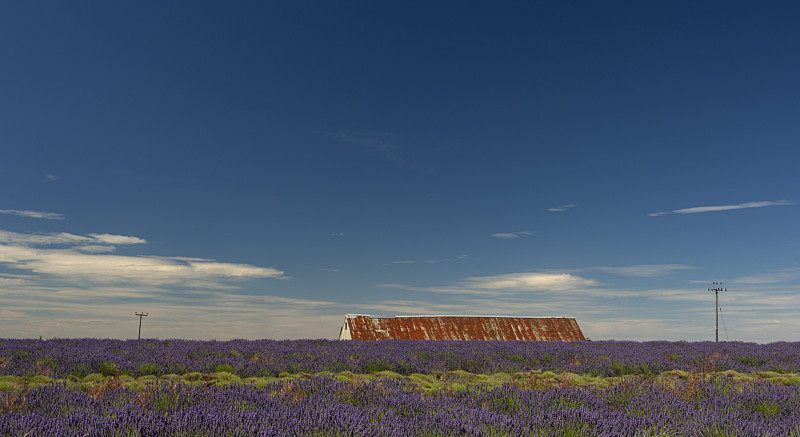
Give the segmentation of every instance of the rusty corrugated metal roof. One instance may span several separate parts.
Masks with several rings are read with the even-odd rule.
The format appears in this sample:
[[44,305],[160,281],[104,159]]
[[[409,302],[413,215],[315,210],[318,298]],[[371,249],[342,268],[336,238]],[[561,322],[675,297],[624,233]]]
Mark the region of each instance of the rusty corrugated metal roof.
[[562,317],[537,318],[523,317],[489,316],[405,316],[375,317],[365,315],[347,315],[340,332],[340,339],[372,340],[395,339],[424,340],[514,340],[541,341],[569,341],[586,340],[574,318]]

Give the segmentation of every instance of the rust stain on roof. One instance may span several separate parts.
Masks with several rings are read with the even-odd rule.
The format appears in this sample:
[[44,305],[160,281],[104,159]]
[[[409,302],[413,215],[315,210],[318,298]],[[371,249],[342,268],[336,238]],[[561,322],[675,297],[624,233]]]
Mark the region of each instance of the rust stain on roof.
[[491,340],[558,341],[573,341],[586,340],[574,318],[563,317],[541,318],[495,316],[410,316],[376,317],[365,315],[347,315],[340,332],[339,339],[374,340],[397,339],[422,340]]

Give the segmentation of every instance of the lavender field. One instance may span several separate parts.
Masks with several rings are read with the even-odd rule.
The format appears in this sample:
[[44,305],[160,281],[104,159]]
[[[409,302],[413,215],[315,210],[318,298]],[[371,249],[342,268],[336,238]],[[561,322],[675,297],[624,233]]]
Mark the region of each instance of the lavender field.
[[765,345],[735,342],[635,342],[615,341],[571,342],[429,341],[398,340],[374,342],[326,340],[275,341],[271,340],[194,341],[188,340],[119,340],[73,339],[36,340],[0,339],[0,375],[66,377],[82,377],[92,373],[110,375],[115,372],[130,376],[177,374],[192,372],[208,373],[226,371],[242,377],[261,376],[277,376],[282,373],[308,373],[349,371],[355,373],[391,371],[404,375],[459,370],[475,373],[522,372],[535,369],[599,376],[650,375],[672,370],[694,371],[704,367],[706,371],[734,370],[740,372],[768,371],[782,373],[800,373],[800,343],[774,343]]
[[[800,343],[750,344],[746,343],[628,342],[441,342],[425,341],[345,342],[322,340],[282,341],[90,340],[0,340],[0,436],[466,436],[800,436]],[[438,381],[454,377],[463,383],[427,390],[418,383],[426,378]],[[501,382],[484,385],[481,375]],[[584,378],[611,383],[586,384]]]

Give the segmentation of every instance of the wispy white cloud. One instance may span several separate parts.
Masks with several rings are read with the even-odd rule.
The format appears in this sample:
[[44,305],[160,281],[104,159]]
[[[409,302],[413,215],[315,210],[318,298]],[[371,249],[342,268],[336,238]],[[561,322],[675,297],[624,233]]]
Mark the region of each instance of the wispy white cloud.
[[7,284],[5,285],[14,284],[22,284],[28,282],[23,276],[17,275],[11,275],[5,274],[0,276],[0,284]]
[[464,254],[454,256],[445,258],[418,260],[399,260],[391,261],[390,264],[419,264],[417,263],[433,264],[441,262],[447,262],[460,261],[468,259],[470,255]]
[[751,202],[729,205],[707,206],[693,207],[663,212],[649,213],[648,216],[661,216],[669,214],[689,214],[709,212],[743,209],[785,205],[794,205],[794,202],[786,200],[780,200],[776,201],[769,201]]
[[49,182],[51,182],[59,180],[60,178],[59,176],[51,174],[46,174],[45,176],[45,180]]
[[76,246],[72,249],[82,252],[95,253],[104,253],[113,252],[117,249],[115,246],[105,245],[84,245],[80,246]]
[[[155,285],[162,284],[196,284],[205,282],[213,286],[223,279],[262,278],[282,278],[285,273],[274,268],[252,266],[247,264],[223,263],[213,260],[196,258],[143,256],[124,256],[106,253],[113,251],[114,247],[103,243],[128,244],[145,244],[146,240],[136,237],[106,234],[90,234],[86,236],[65,233],[55,234],[22,234],[0,230],[0,264],[7,268],[29,272],[30,279],[59,278],[63,281],[73,281],[93,283],[134,283]],[[66,245],[71,247],[59,249],[39,246]]]
[[661,264],[657,265],[642,265],[626,266],[604,267],[594,267],[593,270],[603,271],[624,276],[639,277],[649,277],[666,275],[678,270],[685,270],[696,269],[696,267],[680,264]]
[[598,285],[597,281],[590,279],[567,273],[514,273],[510,274],[466,278],[462,283],[466,288],[480,290],[501,290],[534,291],[561,290],[588,287]]
[[786,282],[800,278],[800,268],[787,268],[766,273],[756,274],[738,278],[731,281],[732,284],[769,284]]
[[406,289],[415,288],[408,285],[399,283],[384,283],[382,284],[377,284],[376,287],[383,288],[393,288]]
[[24,217],[44,219],[55,220],[64,220],[65,218],[62,214],[46,212],[27,210],[0,209],[0,214],[4,214],[15,215]]
[[102,243],[123,245],[136,244],[144,244],[148,242],[141,238],[129,236],[116,235],[108,234],[88,234],[89,236]]
[[470,311],[464,303],[450,303],[432,302],[412,300],[391,299],[372,303],[366,303],[358,306],[359,310],[369,313],[376,314],[385,314],[398,315],[402,314],[421,315],[446,314],[466,314]]
[[634,297],[664,301],[685,301],[689,302],[704,301],[708,301],[709,298],[706,289],[687,289],[645,289],[635,290],[635,296],[630,297]]
[[[267,268],[254,266],[246,264],[222,263],[209,260],[205,260],[200,262],[191,262],[187,263],[188,271],[189,275],[204,277],[230,277],[253,278],[260,278],[279,277],[285,273],[273,268]],[[185,270],[184,267],[179,265],[175,270],[180,271]],[[175,267],[173,264],[168,267]]]
[[516,273],[487,276],[469,277],[453,285],[444,286],[422,287],[391,283],[378,285],[384,288],[397,288],[409,290],[445,294],[477,295],[479,296],[515,294],[525,292],[568,291],[576,291],[599,285],[596,280],[582,277],[568,273],[527,272],[525,273]]
[[20,319],[24,317],[25,317],[25,313],[19,311],[15,311],[4,309],[0,309],[0,319]]
[[146,240],[136,237],[107,234],[89,234],[85,236],[67,233],[30,233],[26,234],[0,230],[0,243],[5,243],[29,246],[66,245],[95,245],[118,244],[122,245],[129,244],[146,244]]
[[554,212],[562,212],[567,210],[576,206],[575,204],[568,204],[566,205],[562,205],[558,207],[552,208],[548,208],[547,211]]
[[515,239],[527,236],[533,235],[535,233],[528,231],[519,231],[515,232],[495,233],[491,234],[491,236],[496,238],[505,239]]

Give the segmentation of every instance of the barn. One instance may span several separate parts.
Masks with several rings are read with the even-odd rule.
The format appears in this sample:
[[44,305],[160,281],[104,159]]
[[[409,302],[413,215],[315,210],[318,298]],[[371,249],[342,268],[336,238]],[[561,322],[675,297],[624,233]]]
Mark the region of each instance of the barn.
[[535,317],[451,315],[413,316],[377,316],[347,314],[339,333],[339,340],[377,340],[396,339],[419,340],[468,340],[581,341],[586,340],[575,319],[567,317]]

